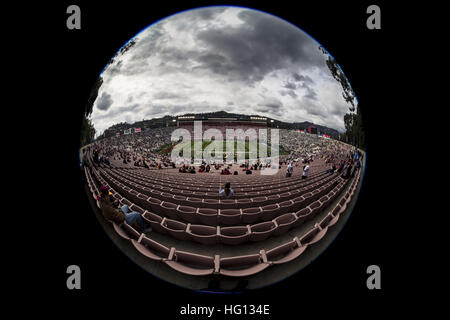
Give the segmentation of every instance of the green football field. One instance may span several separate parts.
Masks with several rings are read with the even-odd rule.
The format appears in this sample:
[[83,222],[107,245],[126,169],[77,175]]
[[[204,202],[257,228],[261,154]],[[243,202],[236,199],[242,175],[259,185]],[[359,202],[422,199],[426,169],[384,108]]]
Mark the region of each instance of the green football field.
[[[222,152],[225,153],[225,152],[229,154],[234,153],[234,156],[243,151],[245,154],[247,160],[250,150],[250,146],[249,141],[234,141],[234,146],[229,151],[226,145],[226,141],[223,141]],[[175,147],[180,149],[180,157],[181,155],[181,149],[188,147],[185,145],[190,143],[191,152],[191,156],[194,157],[194,153],[195,141],[190,142],[174,143],[164,146],[159,153],[170,154],[173,148]],[[199,141],[197,147],[201,146],[200,149],[203,153],[208,146],[210,146],[209,150],[211,150],[211,155],[215,156],[214,148],[217,152],[217,146],[216,148],[211,144],[215,141]],[[267,156],[271,156],[271,150],[270,146],[263,143],[257,143],[256,147],[256,151],[259,155],[259,150],[266,147],[267,151]],[[289,151],[285,149],[281,146],[279,146],[279,155],[289,155]]]

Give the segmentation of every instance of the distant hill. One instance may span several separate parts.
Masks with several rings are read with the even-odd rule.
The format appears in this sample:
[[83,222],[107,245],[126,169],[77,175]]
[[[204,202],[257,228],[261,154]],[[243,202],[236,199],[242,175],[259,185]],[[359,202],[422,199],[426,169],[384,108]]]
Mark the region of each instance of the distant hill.
[[339,132],[335,129],[315,124],[311,122],[296,122],[292,123],[280,121],[269,117],[258,115],[248,115],[231,113],[224,111],[216,111],[218,112],[198,113],[187,113],[182,115],[172,116],[165,116],[161,118],[157,118],[139,121],[132,124],[125,123],[125,122],[116,124],[106,129],[103,136],[106,137],[115,135],[116,132],[122,131],[131,128],[153,128],[171,126],[176,124],[175,120],[179,117],[184,116],[195,116],[194,120],[200,120],[210,118],[236,118],[239,120],[250,120],[250,117],[262,117],[267,118],[267,122],[275,127],[282,129],[295,129],[304,130],[311,125],[317,128],[318,132],[329,135],[332,137],[337,139],[339,136]]

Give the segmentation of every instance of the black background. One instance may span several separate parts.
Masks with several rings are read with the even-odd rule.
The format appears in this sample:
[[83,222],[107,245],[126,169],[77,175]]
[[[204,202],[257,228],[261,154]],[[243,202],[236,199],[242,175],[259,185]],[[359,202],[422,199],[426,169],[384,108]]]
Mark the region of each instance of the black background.
[[[374,315],[395,304],[399,293],[404,293],[405,272],[403,256],[406,248],[398,237],[398,215],[405,210],[398,198],[404,173],[393,173],[386,161],[399,156],[398,146],[392,140],[392,133],[398,129],[398,111],[392,102],[399,89],[399,59],[404,33],[397,19],[404,13],[382,1],[361,1],[355,4],[343,2],[266,1],[169,1],[153,2],[123,1],[119,3],[78,1],[61,1],[55,4],[41,4],[28,8],[29,19],[25,26],[33,35],[28,42],[29,52],[25,67],[32,62],[34,69],[26,75],[38,94],[47,96],[39,105],[30,106],[28,119],[42,143],[29,143],[28,152],[39,155],[32,165],[38,175],[28,187],[33,191],[26,202],[36,206],[27,218],[34,227],[25,246],[27,254],[23,256],[25,269],[20,280],[28,284],[26,292],[33,292],[31,300],[62,305],[78,311],[91,302],[105,311],[129,310],[147,317],[162,312],[169,319],[183,319],[178,314],[180,306],[188,304],[211,306],[222,304],[271,304],[271,319],[302,317],[305,312],[318,316],[339,310],[345,314]],[[202,294],[183,289],[157,279],[136,265],[112,243],[93,214],[82,185],[78,160],[79,134],[82,114],[89,94],[99,74],[118,49],[145,27],[167,16],[186,9],[213,4],[241,5],[268,12],[296,25],[313,37],[332,54],[350,81],[360,103],[367,141],[367,167],[358,202],[349,220],[334,242],[313,262],[293,277],[267,288],[237,295]],[[68,290],[66,286],[66,268],[71,264],[79,265],[82,272],[82,290]],[[72,3],[81,7],[81,30],[67,30],[66,25],[66,9]],[[368,290],[366,286],[366,268],[373,263],[381,268],[381,290]],[[381,9],[381,30],[370,30],[366,28],[367,6],[377,4]],[[365,309],[363,313],[355,312],[357,306]]]

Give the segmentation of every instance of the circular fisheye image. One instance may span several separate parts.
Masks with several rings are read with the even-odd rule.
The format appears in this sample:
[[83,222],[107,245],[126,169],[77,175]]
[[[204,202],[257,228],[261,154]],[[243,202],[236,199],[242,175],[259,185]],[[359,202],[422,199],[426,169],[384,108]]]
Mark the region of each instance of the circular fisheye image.
[[220,6],[199,8],[172,15],[145,28],[122,47],[102,71],[88,101],[82,126],[80,157],[87,190],[95,214],[112,241],[134,262],[152,275],[183,288],[206,291],[235,291],[265,287],[287,278],[305,267],[314,268],[314,261],[336,237],[350,215],[360,189],[365,165],[365,145],[360,110],[355,93],[340,67],[324,47],[295,25],[267,13],[240,7]]

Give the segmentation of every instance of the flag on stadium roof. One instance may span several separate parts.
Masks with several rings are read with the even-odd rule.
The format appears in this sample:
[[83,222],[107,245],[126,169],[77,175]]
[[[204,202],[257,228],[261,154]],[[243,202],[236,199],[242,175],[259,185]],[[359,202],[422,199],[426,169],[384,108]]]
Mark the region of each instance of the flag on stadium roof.
[[135,133],[140,132],[141,132],[141,128],[135,128],[134,131]]

